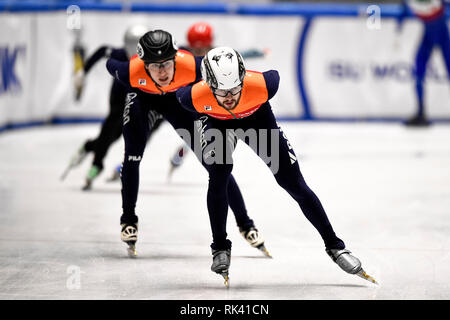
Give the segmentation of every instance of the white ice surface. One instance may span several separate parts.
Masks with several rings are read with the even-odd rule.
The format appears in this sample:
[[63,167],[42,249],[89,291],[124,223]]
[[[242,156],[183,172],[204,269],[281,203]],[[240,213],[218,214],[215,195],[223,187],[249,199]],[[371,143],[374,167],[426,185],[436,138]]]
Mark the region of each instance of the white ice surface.
[[281,124],[297,154],[305,179],[321,200],[337,234],[361,260],[366,271],[379,281],[379,287],[343,272],[325,254],[322,240],[303,215],[297,205],[276,183],[268,168],[241,142],[235,153],[234,174],[244,195],[249,213],[264,236],[274,259],[265,258],[242,239],[231,212],[228,221],[228,234],[233,243],[229,290],[225,289],[222,278],[210,271],[211,257],[210,250],[211,234],[206,206],[207,174],[191,153],[185,163],[174,175],[171,184],[167,183],[168,159],[180,141],[169,126],[165,125],[157,132],[148,146],[141,167],[141,180],[137,211],[140,223],[137,260],[128,258],[125,245],[120,240],[119,218],[121,213],[120,183],[104,182],[123,155],[123,140],[115,144],[106,158],[104,171],[89,193],[80,190],[91,160],[90,156],[62,182],[58,180],[71,156],[86,138],[97,135],[98,124],[45,127],[6,132],[0,136],[0,299],[320,299],[450,299],[450,126],[436,125],[428,129],[408,129],[398,124],[340,124],[287,122]]

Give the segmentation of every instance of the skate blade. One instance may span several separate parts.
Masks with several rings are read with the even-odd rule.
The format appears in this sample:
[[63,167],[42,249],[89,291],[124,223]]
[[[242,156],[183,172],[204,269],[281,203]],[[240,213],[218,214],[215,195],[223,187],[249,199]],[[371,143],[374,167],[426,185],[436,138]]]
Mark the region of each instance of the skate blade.
[[115,175],[117,174],[112,174],[114,175],[110,176],[111,177],[107,179],[106,182],[115,182],[120,180],[120,176],[119,174]]
[[64,171],[63,173],[60,177],[60,181],[64,181],[67,175],[66,171],[65,173]]
[[131,246],[131,244],[127,249],[127,250],[129,257],[134,258],[138,257],[137,256],[137,251],[135,246]]
[[166,181],[167,181],[167,182],[169,185],[172,181],[172,177],[175,169],[173,168],[175,167],[171,167],[169,170]]
[[230,284],[229,282],[229,278],[228,273],[222,273],[222,275],[224,278],[224,284],[227,289],[228,289]]
[[364,279],[377,285],[379,285],[375,279],[369,275],[362,269],[356,274],[356,275]]
[[269,258],[273,258],[273,257],[270,253],[266,248],[265,246],[262,246],[258,248],[265,256]]
[[88,191],[92,189],[92,182],[87,182],[82,188],[83,191]]

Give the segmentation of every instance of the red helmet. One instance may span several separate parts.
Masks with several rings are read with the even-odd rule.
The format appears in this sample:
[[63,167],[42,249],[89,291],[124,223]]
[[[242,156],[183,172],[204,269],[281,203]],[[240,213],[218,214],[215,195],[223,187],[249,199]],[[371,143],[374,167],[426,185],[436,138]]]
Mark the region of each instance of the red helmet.
[[213,32],[212,27],[207,23],[203,22],[199,22],[192,25],[189,29],[187,35],[188,43],[191,48],[196,48],[211,47],[213,40]]

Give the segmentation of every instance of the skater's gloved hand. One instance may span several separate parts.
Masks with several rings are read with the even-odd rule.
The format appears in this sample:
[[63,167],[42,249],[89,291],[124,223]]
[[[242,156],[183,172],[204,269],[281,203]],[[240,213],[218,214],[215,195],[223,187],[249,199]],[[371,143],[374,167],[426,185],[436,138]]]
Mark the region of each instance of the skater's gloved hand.
[[76,89],[79,90],[83,87],[85,76],[84,70],[82,69],[81,69],[77,71],[74,76],[74,84]]

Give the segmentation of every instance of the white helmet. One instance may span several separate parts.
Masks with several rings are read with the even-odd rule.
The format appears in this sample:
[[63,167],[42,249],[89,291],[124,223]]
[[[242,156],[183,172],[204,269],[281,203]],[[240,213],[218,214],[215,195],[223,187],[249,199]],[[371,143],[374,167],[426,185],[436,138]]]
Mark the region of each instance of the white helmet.
[[202,60],[201,69],[202,77],[212,89],[230,89],[235,87],[241,85],[246,72],[244,62],[242,56],[235,50],[229,47],[218,47],[209,51]]
[[148,27],[144,25],[133,25],[127,29],[124,35],[124,41],[125,49],[129,58],[130,58],[136,54],[137,50],[136,50],[139,39],[147,32],[150,31]]

